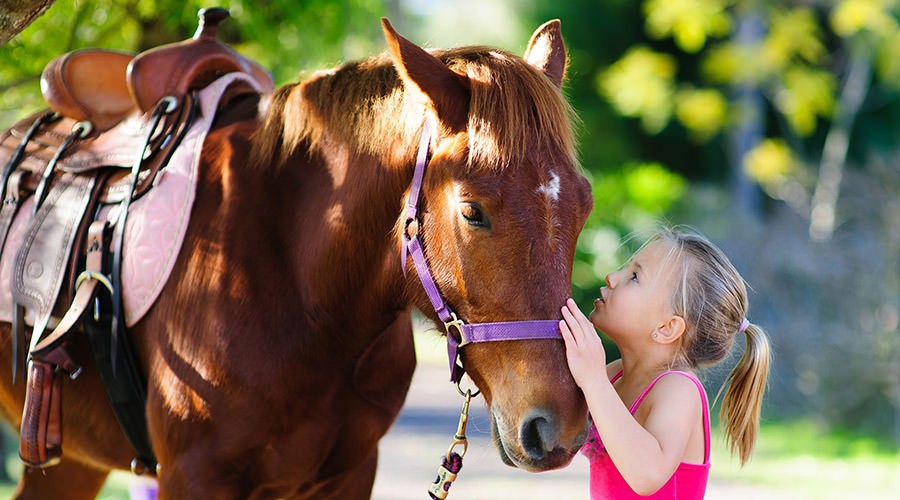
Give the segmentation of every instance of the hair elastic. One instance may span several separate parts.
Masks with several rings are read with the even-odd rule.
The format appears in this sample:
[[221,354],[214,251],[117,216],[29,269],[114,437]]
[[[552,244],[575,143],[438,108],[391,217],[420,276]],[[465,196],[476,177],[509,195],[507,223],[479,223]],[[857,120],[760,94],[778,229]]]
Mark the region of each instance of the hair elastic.
[[746,317],[744,317],[741,322],[738,330],[740,333],[744,333],[747,329],[749,327],[750,323]]

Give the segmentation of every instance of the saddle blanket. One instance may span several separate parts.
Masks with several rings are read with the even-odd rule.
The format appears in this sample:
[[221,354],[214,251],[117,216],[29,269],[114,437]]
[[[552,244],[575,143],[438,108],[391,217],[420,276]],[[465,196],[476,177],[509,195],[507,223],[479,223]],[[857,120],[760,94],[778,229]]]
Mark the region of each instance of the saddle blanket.
[[[227,88],[237,81],[245,82],[259,92],[263,92],[252,79],[243,73],[229,73],[219,78],[197,93],[198,115],[168,163],[159,173],[152,188],[141,197],[132,202],[127,220],[122,261],[122,292],[124,312],[127,326],[132,326],[139,321],[154,303],[172,271],[186,232],[195,195],[200,157],[204,141],[213,121],[220,99]],[[32,211],[33,199],[29,198],[23,202],[11,226],[7,240],[0,256],[0,321],[11,322],[13,303],[11,288],[16,254],[24,239]],[[105,206],[98,216],[111,221],[115,219],[119,205]],[[26,322],[33,325],[34,311],[27,311]]]

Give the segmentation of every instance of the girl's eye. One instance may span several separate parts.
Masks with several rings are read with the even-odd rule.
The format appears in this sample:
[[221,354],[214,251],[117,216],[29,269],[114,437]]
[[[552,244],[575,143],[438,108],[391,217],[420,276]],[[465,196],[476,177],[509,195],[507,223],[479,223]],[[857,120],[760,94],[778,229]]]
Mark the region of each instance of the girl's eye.
[[637,282],[638,280],[637,272],[632,272],[631,280]]
[[474,203],[462,203],[459,210],[460,214],[468,225],[478,228],[489,228],[490,226],[489,222],[480,206]]

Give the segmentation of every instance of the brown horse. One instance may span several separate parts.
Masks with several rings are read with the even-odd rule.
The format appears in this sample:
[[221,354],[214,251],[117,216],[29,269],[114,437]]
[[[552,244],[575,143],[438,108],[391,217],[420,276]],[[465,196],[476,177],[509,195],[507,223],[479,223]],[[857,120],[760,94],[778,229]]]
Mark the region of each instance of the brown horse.
[[[569,295],[575,241],[592,207],[591,188],[576,166],[570,110],[560,90],[567,59],[557,21],[537,29],[523,58],[482,46],[428,52],[401,37],[385,22],[387,54],[325,71],[259,99],[250,97],[220,112],[203,148],[200,179],[187,233],[174,270],[158,301],[130,333],[148,382],[147,420],[158,463],[161,498],[368,498],[373,483],[379,440],[393,423],[403,403],[415,365],[409,309],[416,307],[438,322],[416,273],[401,271],[403,216],[424,121],[436,132],[430,139],[431,158],[422,189],[419,228],[435,280],[445,299],[467,323],[559,318],[559,307]],[[462,348],[460,360],[490,407],[497,446],[503,461],[531,472],[567,466],[584,439],[587,407],[568,370],[561,340],[541,339],[475,343]],[[117,425],[86,346],[75,344],[72,354],[86,362],[84,375],[65,384],[63,458],[58,466],[22,474],[19,498],[94,498],[112,469],[127,469],[134,453]],[[8,370],[2,370],[0,402],[9,422],[20,424],[25,387],[11,382]],[[0,327],[3,345],[10,345],[10,327]],[[0,366],[10,366],[10,351],[0,351]]]

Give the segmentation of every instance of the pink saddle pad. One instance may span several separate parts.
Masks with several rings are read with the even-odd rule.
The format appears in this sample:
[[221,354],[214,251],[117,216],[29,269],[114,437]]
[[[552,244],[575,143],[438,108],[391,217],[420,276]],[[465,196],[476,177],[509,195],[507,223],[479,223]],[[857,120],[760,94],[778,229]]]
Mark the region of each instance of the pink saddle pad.
[[[125,318],[128,326],[132,326],[142,318],[155,301],[172,271],[186,232],[195,195],[200,155],[206,136],[212,124],[219,101],[229,85],[238,81],[245,82],[258,91],[262,91],[252,79],[241,73],[230,73],[216,80],[198,93],[199,113],[166,167],[159,174],[152,189],[131,204],[125,231],[125,243],[122,260],[122,292]],[[10,228],[9,234],[0,258],[0,320],[10,322],[12,318],[12,298],[10,286],[15,255],[24,238],[30,217],[33,199],[24,200]],[[104,208],[99,216],[112,220],[116,217],[117,205]],[[33,325],[33,312],[26,312],[26,321]]]

